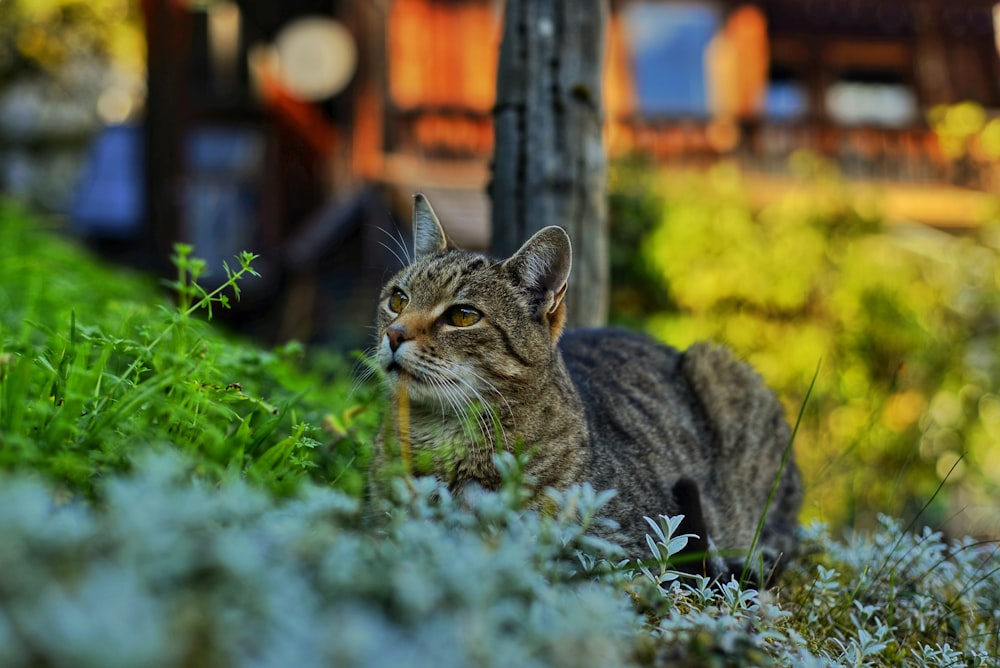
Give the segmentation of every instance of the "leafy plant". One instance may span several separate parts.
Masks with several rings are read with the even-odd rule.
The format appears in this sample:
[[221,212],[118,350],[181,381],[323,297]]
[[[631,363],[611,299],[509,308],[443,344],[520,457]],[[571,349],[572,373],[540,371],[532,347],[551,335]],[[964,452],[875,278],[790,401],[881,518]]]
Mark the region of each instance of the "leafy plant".
[[575,555],[585,530],[579,520],[601,499],[582,487],[555,498],[559,511],[548,517],[526,512],[507,495],[478,494],[460,503],[430,478],[399,485],[389,513],[376,526],[364,527],[359,501],[335,490],[304,483],[292,498],[278,501],[231,475],[220,486],[205,483],[191,459],[169,453],[142,457],[133,473],[100,483],[101,505],[55,503],[52,491],[24,477],[3,480],[0,491],[0,661],[5,665],[308,665],[371,666],[398,663],[414,666],[523,665],[607,666],[625,664],[640,625],[623,592],[584,574]]
[[[70,665],[79,666],[227,664],[302,665],[456,665],[596,666],[617,665],[900,666],[996,665],[1000,644],[1000,548],[967,540],[947,544],[937,532],[906,533],[898,522],[883,519],[878,530],[845,543],[833,540],[824,526],[811,525],[804,539],[809,556],[794,565],[781,589],[767,593],[680,573],[670,577],[615,560],[616,547],[589,537],[588,530],[607,498],[584,485],[551,496],[551,514],[525,509],[525,495],[508,484],[497,493],[478,491],[456,500],[434,479],[397,480],[385,514],[369,517],[355,497],[304,481],[291,496],[277,499],[233,474],[206,480],[192,456],[168,451],[141,456],[131,473],[112,475],[97,485],[101,503],[64,499],[59,492],[24,474],[0,478],[0,659],[4,665]],[[653,521],[652,553],[663,565],[683,547],[676,517]],[[518,475],[519,463],[508,454],[498,460],[505,477]]]
[[226,268],[227,281],[207,293],[197,281],[206,267],[181,245],[174,259],[179,275],[169,284],[178,297],[175,305],[165,301],[154,286],[137,277],[100,266],[71,245],[41,231],[35,223],[8,205],[0,214],[0,233],[7,241],[0,254],[0,468],[42,470],[74,490],[89,492],[97,477],[128,468],[131,459],[146,450],[171,445],[198,454],[205,471],[220,476],[225,469],[239,470],[277,491],[290,491],[300,479],[310,474],[323,477],[358,495],[362,485],[361,466],[366,460],[378,412],[369,388],[359,387],[352,397],[353,374],[342,361],[319,355],[306,359],[301,346],[291,343],[268,353],[220,333],[195,315],[226,307],[229,299],[239,297],[239,279],[253,272],[251,253],[238,257],[239,269]]

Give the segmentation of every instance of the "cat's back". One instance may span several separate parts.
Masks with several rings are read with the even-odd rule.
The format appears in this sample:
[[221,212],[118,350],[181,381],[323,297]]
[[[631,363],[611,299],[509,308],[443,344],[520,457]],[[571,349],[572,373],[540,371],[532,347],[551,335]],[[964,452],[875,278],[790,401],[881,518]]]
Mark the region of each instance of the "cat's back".
[[[675,485],[683,478],[696,483],[713,539],[722,546],[748,546],[772,483],[778,474],[789,432],[782,405],[754,370],[723,347],[699,343],[682,352],[642,335],[613,329],[567,331],[560,343],[563,360],[579,393],[587,418],[591,457],[589,477],[598,487],[612,487],[620,491],[610,510],[623,529],[622,543],[640,544],[645,531],[641,516],[684,512],[683,499],[676,499]],[[781,498],[770,514],[789,524],[798,506],[798,477],[793,464],[784,472]]]
[[609,328],[575,329],[566,330],[559,342],[559,346],[570,372],[584,374],[589,371],[603,371],[635,365],[636,371],[657,369],[654,373],[670,372],[675,370],[681,356],[676,349],[659,343],[645,335],[621,329]]
[[699,424],[697,402],[681,368],[683,355],[674,348],[660,344],[643,335],[613,328],[571,330],[565,333],[559,343],[564,362],[579,393],[588,417],[598,417],[597,427],[608,426],[607,431],[633,432],[642,428],[668,428],[670,420],[680,422],[678,426],[700,432],[704,425]]
[[775,430],[784,434],[787,429],[782,406],[760,376],[746,363],[734,357],[728,348],[701,342],[682,352],[644,335],[612,328],[569,330],[560,341],[560,349],[567,368],[596,431],[607,436],[628,435],[632,438],[655,438],[659,432],[684,431],[684,435],[698,441],[702,451],[709,442],[722,449],[735,438],[734,431]]
[[[645,467],[675,469],[676,460],[698,455],[706,441],[711,439],[711,426],[706,422],[700,399],[684,372],[684,355],[675,349],[657,342],[646,336],[617,329],[604,328],[567,331],[560,341],[560,349],[568,371],[579,393],[587,418],[592,447],[599,462],[609,464],[608,459],[622,460],[632,458],[635,464]],[[622,478],[634,477],[635,472],[602,470],[599,466],[597,473],[605,473],[620,484]]]

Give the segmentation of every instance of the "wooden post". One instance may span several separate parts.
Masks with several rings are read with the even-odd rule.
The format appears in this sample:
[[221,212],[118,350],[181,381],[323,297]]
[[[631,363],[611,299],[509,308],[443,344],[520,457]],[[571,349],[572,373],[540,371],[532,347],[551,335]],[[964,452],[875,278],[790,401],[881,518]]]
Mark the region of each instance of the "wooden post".
[[185,45],[191,41],[191,21],[184,6],[168,0],[143,0],[142,6],[147,38],[147,89],[145,130],[145,171],[146,217],[141,249],[147,256],[147,268],[163,275],[169,275],[171,268],[169,260],[174,243],[182,238],[178,189],[183,157],[182,150],[184,129],[190,118],[190,103],[186,75],[190,57]]
[[499,59],[495,119],[495,152],[490,193],[492,201],[492,251],[502,258],[510,255],[535,232],[548,225],[560,225],[569,233],[573,246],[573,266],[567,296],[569,325],[574,326],[603,326],[607,316],[609,284],[605,151],[602,142],[603,118],[601,80],[608,9],[607,0],[507,0],[505,9],[504,30]]

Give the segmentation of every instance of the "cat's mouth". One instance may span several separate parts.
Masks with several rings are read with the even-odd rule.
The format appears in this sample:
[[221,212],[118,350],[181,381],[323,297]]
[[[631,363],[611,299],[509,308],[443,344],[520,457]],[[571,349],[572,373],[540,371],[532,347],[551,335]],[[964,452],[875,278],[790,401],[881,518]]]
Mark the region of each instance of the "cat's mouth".
[[433,389],[435,385],[433,371],[423,368],[422,365],[411,360],[404,359],[397,355],[387,359],[384,368],[385,377],[392,386],[396,386],[404,384],[421,396],[428,391],[434,394]]
[[408,390],[411,401],[422,402],[433,396],[433,390],[428,386],[423,377],[396,361],[392,361],[386,368],[386,377],[390,386],[398,390],[404,387]]
[[404,379],[409,382],[418,382],[422,379],[411,370],[405,367],[398,360],[391,360],[386,369],[386,373],[391,380],[399,381]]

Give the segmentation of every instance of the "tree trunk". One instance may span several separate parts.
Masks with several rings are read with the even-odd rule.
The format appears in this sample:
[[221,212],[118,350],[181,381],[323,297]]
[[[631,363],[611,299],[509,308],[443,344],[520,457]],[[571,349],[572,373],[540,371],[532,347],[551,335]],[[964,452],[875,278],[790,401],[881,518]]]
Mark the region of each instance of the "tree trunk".
[[492,202],[492,251],[500,257],[510,256],[530,236],[547,225],[559,225],[568,231],[573,245],[573,265],[567,296],[568,319],[571,326],[600,326],[606,322],[609,286],[606,184],[606,161],[602,141],[602,103],[601,80],[608,9],[606,0],[507,0],[499,61],[495,121],[495,153],[490,191]]

